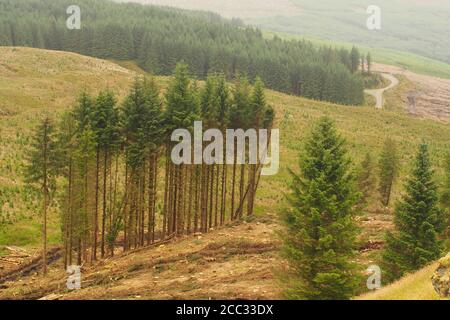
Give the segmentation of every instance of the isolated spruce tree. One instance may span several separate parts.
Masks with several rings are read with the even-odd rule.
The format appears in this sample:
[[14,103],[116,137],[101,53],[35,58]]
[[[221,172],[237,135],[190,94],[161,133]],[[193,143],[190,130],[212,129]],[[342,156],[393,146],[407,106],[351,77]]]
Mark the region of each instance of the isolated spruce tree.
[[367,53],[366,59],[367,65],[367,71],[369,75],[371,74],[372,66],[372,58],[370,53],[371,52]]
[[397,152],[397,148],[395,143],[392,139],[388,138],[385,141],[379,161],[379,190],[382,204],[385,206],[389,206],[392,190],[392,188],[398,173],[399,162]]
[[56,171],[58,167],[55,154],[56,153],[55,134],[54,126],[52,121],[47,114],[45,115],[39,124],[34,134],[33,140],[29,154],[29,163],[26,169],[26,180],[31,183],[37,184],[41,190],[43,195],[43,273],[47,274],[47,213],[50,200],[50,196],[55,187],[55,181]]
[[352,258],[354,253],[357,230],[354,220],[356,213],[354,209],[358,196],[354,189],[354,182],[350,168],[351,164],[344,146],[345,142],[337,132],[331,119],[324,117],[318,121],[307,140],[303,151],[300,157],[300,174],[292,173],[293,181],[291,188],[292,192],[288,197],[290,208],[284,215],[286,230],[282,235],[284,241],[283,252],[288,261],[292,271],[292,275],[288,280],[287,297],[294,299],[348,299],[354,294],[358,284],[358,278]]
[[370,153],[366,153],[366,155],[360,166],[360,170],[358,178],[358,188],[361,193],[360,201],[359,202],[362,207],[366,206],[375,188],[374,164],[373,159]]
[[360,63],[360,55],[359,50],[355,47],[353,47],[350,54],[351,64],[351,72],[354,73],[357,71]]
[[433,180],[434,173],[431,166],[427,144],[421,144],[415,160],[413,169],[410,177],[406,183],[406,193],[396,207],[394,221],[396,229],[394,233],[388,232],[386,239],[386,248],[383,254],[383,259],[388,278],[392,279],[396,279],[408,272],[416,270],[435,260],[441,256],[442,247],[440,237],[445,225],[445,219],[442,211],[438,207],[438,200],[437,187]]
[[441,205],[445,211],[446,213],[446,238],[448,239],[450,235],[450,229],[449,225],[450,219],[450,153],[448,153],[446,157],[444,168],[445,172],[445,177],[442,194],[440,199]]

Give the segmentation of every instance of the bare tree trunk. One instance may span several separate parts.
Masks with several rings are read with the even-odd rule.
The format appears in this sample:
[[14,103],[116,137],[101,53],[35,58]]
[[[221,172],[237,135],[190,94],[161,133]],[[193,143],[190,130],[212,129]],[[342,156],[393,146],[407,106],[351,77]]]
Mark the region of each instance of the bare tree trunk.
[[98,225],[98,218],[99,196],[99,181],[100,159],[99,161],[100,154],[99,147],[97,147],[96,164],[96,183],[95,198],[95,202],[94,223],[93,237],[92,254],[92,259],[93,261],[97,260],[97,247]]
[[48,133],[47,126],[45,126],[44,137],[44,148],[43,152],[44,160],[43,174],[44,172],[43,191],[44,195],[43,212],[43,274],[46,275],[47,273],[47,210],[48,202],[47,204],[48,198],[48,166],[47,168],[48,162],[48,143],[49,145],[48,137]]
[[235,211],[234,212],[235,204],[235,194],[236,180],[237,158],[237,154],[236,147],[234,151],[233,168],[232,184],[231,197],[231,208],[230,219],[233,220],[235,219],[235,215],[234,217]]
[[104,156],[103,181],[103,201],[102,205],[103,205],[102,217],[102,221],[101,242],[101,257],[103,258],[105,254],[105,233],[106,213],[107,204],[106,201],[106,197],[107,189],[106,191],[107,183],[107,168],[108,156],[108,152],[105,148],[104,152]]

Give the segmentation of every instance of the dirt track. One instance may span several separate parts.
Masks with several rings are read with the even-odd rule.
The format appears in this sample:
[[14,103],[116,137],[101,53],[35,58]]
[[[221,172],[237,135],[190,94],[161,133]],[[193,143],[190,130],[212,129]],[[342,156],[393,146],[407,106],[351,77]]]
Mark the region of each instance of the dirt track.
[[384,88],[380,89],[375,89],[365,90],[365,94],[366,93],[375,97],[376,101],[376,108],[381,109],[383,108],[383,96],[384,92],[393,88],[399,84],[399,80],[396,77],[391,74],[385,73],[381,73],[382,76],[389,81],[390,81],[390,85]]
[[373,69],[375,71],[383,73],[389,73],[395,75],[402,75],[417,85],[418,89],[415,91],[408,92],[404,98],[406,111],[411,114],[414,115],[450,123],[450,79],[445,79],[424,75],[420,75],[398,67],[380,64],[374,64]]

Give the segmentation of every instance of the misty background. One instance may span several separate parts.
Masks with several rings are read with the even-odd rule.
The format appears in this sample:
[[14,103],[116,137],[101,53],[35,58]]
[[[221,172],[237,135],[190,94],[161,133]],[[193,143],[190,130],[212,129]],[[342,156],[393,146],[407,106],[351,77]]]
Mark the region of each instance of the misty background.
[[[450,63],[450,0],[354,0],[254,0],[112,0],[118,2],[134,2],[177,7],[186,9],[216,12],[227,18],[241,18],[245,23],[254,25],[266,30],[350,42],[376,48],[386,48],[409,52]],[[368,5],[376,5],[380,7],[382,12],[382,29],[373,31],[367,29],[366,22],[369,16],[366,12]]]

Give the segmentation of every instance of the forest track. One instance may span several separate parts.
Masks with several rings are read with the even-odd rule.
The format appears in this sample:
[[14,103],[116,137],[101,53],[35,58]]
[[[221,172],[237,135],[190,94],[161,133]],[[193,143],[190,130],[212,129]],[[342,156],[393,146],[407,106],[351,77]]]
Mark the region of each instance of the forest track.
[[375,107],[378,109],[383,109],[383,103],[384,105],[383,96],[384,92],[385,92],[395,87],[399,84],[399,80],[393,75],[388,73],[380,73],[383,77],[389,81],[390,81],[390,85],[384,88],[378,89],[370,89],[364,90],[365,93],[375,97],[376,101],[376,103]]
[[406,69],[384,64],[374,63],[372,68],[376,72],[385,73],[404,77],[411,82],[415,84],[416,87],[413,91],[404,93],[402,99],[404,102],[403,107],[408,114],[418,117],[432,119],[439,122],[450,123],[450,79],[445,79],[437,77],[423,75],[412,72]]

